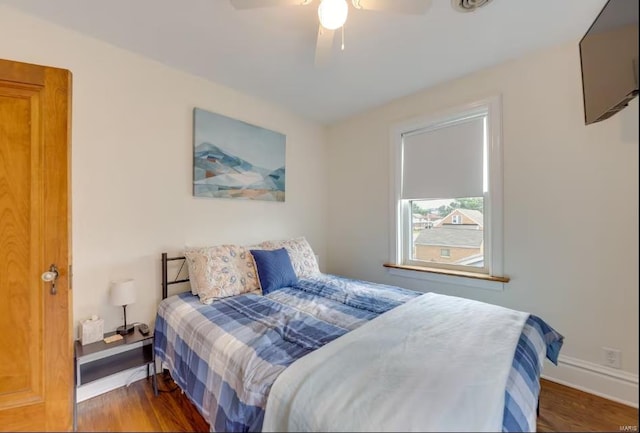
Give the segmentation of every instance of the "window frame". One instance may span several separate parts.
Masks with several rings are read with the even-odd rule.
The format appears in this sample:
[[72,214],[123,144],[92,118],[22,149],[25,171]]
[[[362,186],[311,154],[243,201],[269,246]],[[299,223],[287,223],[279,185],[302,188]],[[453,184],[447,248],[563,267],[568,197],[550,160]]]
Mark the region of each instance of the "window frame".
[[[389,271],[398,275],[429,279],[431,270],[437,273],[437,280],[442,282],[442,274],[446,274],[448,269],[453,271],[460,270],[481,277],[479,286],[486,286],[487,277],[508,280],[503,274],[503,196],[502,109],[501,97],[497,95],[471,102],[433,114],[427,114],[393,125],[390,132],[391,187],[390,192],[390,237],[389,254],[391,267]],[[431,129],[470,117],[486,114],[486,161],[485,181],[488,190],[484,192],[484,246],[485,264],[484,268],[451,265],[423,266],[411,260],[407,253],[411,247],[411,241],[407,234],[406,224],[401,223],[409,218],[411,224],[411,210],[407,200],[402,200],[402,157],[403,135],[414,131]],[[426,272],[407,271],[411,276],[402,271],[402,266],[413,269],[417,268]],[[502,290],[502,282],[490,282],[497,287],[486,287]]]

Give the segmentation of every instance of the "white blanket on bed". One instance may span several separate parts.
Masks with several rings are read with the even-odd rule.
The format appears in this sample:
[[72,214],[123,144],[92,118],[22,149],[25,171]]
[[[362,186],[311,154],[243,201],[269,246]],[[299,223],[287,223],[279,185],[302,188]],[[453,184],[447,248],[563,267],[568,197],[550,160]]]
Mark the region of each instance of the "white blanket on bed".
[[517,343],[528,314],[476,301],[449,296],[427,293],[386,313],[296,361],[277,378],[269,394],[262,431],[501,431],[506,383]]

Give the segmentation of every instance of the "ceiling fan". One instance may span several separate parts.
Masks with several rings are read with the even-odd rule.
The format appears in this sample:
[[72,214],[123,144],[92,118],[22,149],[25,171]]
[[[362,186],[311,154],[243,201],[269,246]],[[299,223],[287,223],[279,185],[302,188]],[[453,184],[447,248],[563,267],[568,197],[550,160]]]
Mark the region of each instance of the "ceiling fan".
[[[328,61],[332,49],[335,31],[343,27],[348,15],[349,7],[347,0],[319,0],[318,12],[319,22],[315,55],[315,66],[323,65]],[[424,14],[431,4],[431,0],[351,0],[352,7],[357,10],[366,10],[407,14]],[[235,9],[247,9],[278,6],[304,6],[312,4],[315,0],[229,0]]]

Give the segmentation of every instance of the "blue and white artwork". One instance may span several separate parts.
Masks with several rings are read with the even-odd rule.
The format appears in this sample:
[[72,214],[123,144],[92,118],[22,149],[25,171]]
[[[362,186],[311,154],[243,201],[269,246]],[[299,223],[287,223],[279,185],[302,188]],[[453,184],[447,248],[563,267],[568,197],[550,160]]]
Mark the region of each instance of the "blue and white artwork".
[[286,135],[201,109],[194,108],[194,183],[193,194],[197,197],[211,197],[274,201],[285,201],[285,155]]

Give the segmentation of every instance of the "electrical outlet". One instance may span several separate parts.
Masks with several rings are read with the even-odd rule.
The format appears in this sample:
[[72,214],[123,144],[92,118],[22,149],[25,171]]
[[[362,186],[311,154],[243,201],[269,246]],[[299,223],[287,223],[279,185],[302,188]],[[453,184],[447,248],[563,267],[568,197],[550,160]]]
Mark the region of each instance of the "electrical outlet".
[[602,347],[603,365],[614,368],[621,369],[621,352],[620,350],[604,347]]

